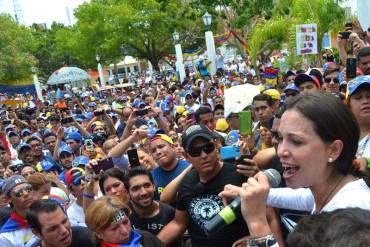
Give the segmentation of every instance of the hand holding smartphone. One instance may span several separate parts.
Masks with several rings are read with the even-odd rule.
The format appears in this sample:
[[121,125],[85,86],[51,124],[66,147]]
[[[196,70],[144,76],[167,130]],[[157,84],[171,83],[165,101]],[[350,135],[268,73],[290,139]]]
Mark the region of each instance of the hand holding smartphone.
[[142,165],[140,163],[140,162],[137,151],[137,149],[129,149],[131,150],[127,150],[127,153],[129,161],[131,168]]
[[94,169],[95,174],[99,174],[102,169],[104,171],[114,167],[113,161],[111,157],[103,159],[99,160],[98,160],[96,164],[92,165],[93,171]]

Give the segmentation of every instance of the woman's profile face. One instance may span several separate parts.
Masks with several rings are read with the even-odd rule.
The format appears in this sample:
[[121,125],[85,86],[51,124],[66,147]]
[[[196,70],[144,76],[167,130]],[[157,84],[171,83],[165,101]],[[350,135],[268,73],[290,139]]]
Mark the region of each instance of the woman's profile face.
[[319,185],[325,182],[332,172],[333,166],[335,165],[327,163],[329,158],[333,158],[333,162],[336,157],[332,157],[331,145],[324,143],[314,130],[314,126],[312,122],[297,111],[293,109],[285,112],[282,117],[279,128],[279,132],[277,153],[281,161],[284,168],[283,176],[285,179],[288,186],[292,188],[310,187]]
[[119,221],[115,223],[111,223],[107,228],[102,230],[97,233],[97,236],[105,242],[108,243],[115,244],[119,244],[121,243],[125,244],[129,242],[132,229],[131,230],[131,225],[130,221],[128,217],[125,217]]
[[103,186],[105,193],[105,195],[110,196],[127,196],[127,192],[122,181],[117,178],[113,177],[109,177],[104,181]]

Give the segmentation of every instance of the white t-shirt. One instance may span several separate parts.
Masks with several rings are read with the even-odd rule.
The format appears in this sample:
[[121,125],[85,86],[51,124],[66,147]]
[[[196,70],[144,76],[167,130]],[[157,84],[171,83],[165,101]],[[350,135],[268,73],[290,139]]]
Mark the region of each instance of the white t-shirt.
[[356,155],[357,158],[361,157],[370,158],[370,135],[367,135],[361,139],[358,144],[358,149]]
[[67,210],[67,214],[70,222],[72,226],[81,226],[86,227],[85,220],[85,216],[83,208],[77,204],[77,201],[74,201],[71,205]]
[[2,233],[0,235],[0,246],[3,247],[24,247],[29,240],[34,236],[31,230],[31,228],[24,228],[26,229],[22,229],[14,231]]
[[[328,212],[333,211],[337,209],[350,208],[356,207],[367,210],[370,210],[370,189],[367,185],[363,179],[359,179],[348,183],[340,189],[328,203],[322,208],[320,212]],[[283,188],[272,188],[269,193],[267,201],[267,205],[274,207],[281,208],[296,210],[315,212],[316,207],[313,195],[310,189],[303,188],[299,189]]]

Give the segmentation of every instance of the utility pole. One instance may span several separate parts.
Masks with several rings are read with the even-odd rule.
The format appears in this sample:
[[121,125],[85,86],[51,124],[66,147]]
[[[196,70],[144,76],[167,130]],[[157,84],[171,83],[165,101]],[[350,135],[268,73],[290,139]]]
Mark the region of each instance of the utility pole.
[[13,0],[13,4],[15,16],[15,19],[18,24],[23,25],[24,23],[23,15],[20,3],[19,4],[19,0]]

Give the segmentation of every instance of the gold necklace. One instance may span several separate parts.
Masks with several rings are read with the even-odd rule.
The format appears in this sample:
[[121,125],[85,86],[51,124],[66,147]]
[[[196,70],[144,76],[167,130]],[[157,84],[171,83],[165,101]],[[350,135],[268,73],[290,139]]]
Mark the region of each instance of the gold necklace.
[[341,182],[345,177],[344,175],[343,177],[341,177],[335,185],[327,195],[325,198],[325,199],[321,207],[315,210],[315,214],[319,214],[322,209],[328,202],[328,200],[332,194],[339,185]]

